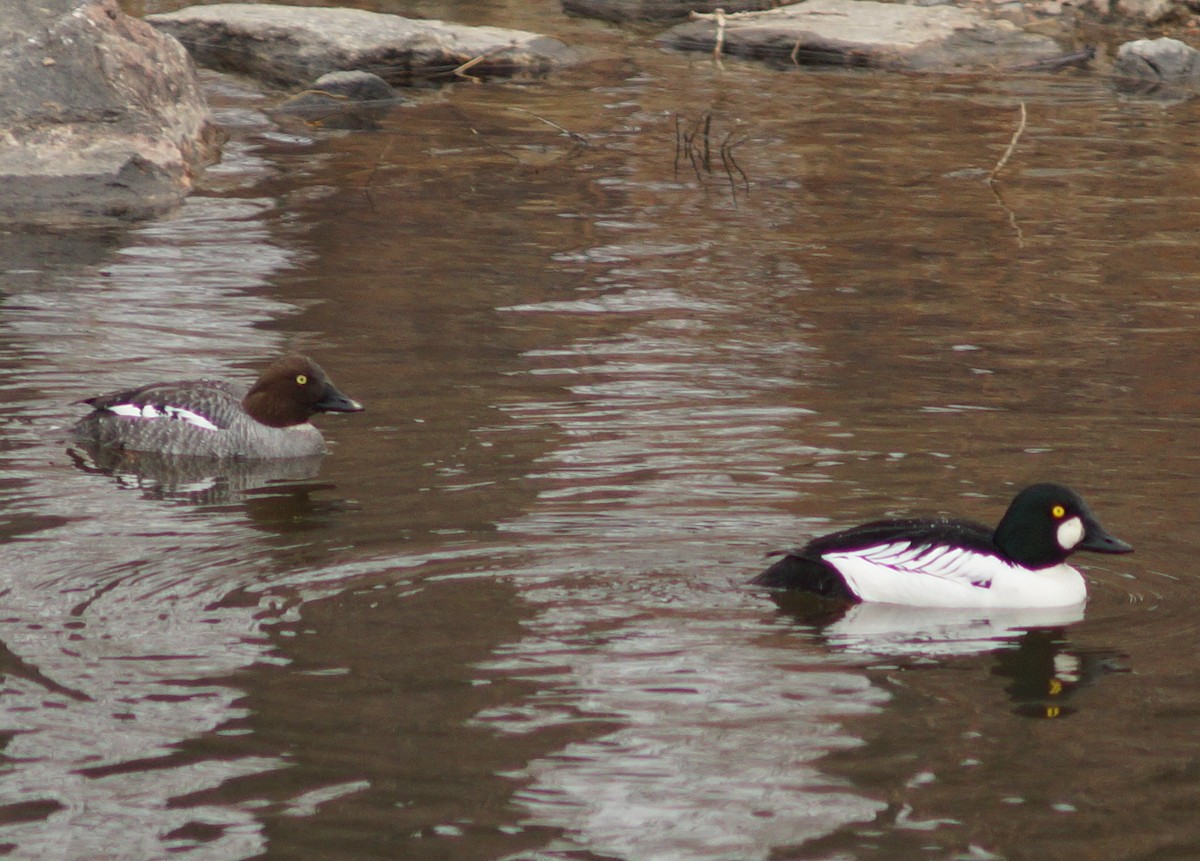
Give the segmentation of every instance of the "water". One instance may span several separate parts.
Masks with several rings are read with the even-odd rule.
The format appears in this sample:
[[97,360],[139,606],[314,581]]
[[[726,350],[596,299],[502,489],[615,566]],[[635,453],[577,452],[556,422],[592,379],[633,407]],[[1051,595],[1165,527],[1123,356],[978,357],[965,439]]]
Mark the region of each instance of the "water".
[[[645,32],[567,18],[550,6],[424,6],[421,15],[545,30],[593,49],[589,65],[548,79],[418,90],[375,131],[338,133],[273,122],[268,100],[214,77],[208,91],[231,136],[225,160],[177,215],[122,232],[6,237],[0,288],[2,566],[0,840],[13,858],[836,859],[1191,857],[1196,851],[1197,583],[1197,358],[1197,107],[1118,98],[1100,74],[971,78],[790,70],[658,53]],[[1017,486],[1049,477],[1075,485],[1135,556],[1081,558],[1093,592],[1085,616],[859,611],[821,620],[745,586],[767,551],[878,515],[952,512],[994,523]],[[310,351],[367,413],[319,419],[334,451],[316,470],[177,475],[99,470],[64,445],[76,398],[143,380],[205,374],[243,377],[285,349]],[[1011,139],[1024,101],[1029,122],[997,186],[983,182]]]

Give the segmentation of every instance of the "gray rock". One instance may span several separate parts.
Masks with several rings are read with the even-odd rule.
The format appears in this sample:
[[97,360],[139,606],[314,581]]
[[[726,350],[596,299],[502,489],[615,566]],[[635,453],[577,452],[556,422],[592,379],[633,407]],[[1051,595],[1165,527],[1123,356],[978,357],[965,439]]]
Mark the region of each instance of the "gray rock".
[[417,20],[347,8],[318,8],[246,3],[229,3],[189,7],[170,13],[147,16],[146,20],[175,36],[186,45],[200,65],[223,71],[248,75],[275,85],[300,86],[329,72],[360,70],[372,72],[393,86],[412,83],[416,79],[456,79],[455,69],[471,64],[461,74],[473,76],[508,75],[524,72],[540,73],[577,61],[576,53],[560,41],[531,32],[491,27],[474,27],[431,20]]
[[323,75],[306,90],[285,100],[277,110],[283,113],[297,116],[310,125],[333,129],[374,129],[392,107],[404,101],[388,83],[376,75],[359,71],[343,71]]
[[0,148],[0,219],[11,222],[66,223],[99,219],[149,217],[173,207],[190,189],[194,173],[216,157],[218,138],[189,57],[179,43],[121,12],[115,0],[19,0],[6,3],[0,22]]
[[1112,9],[1118,16],[1151,25],[1155,25],[1186,20],[1192,12],[1186,3],[1175,0],[1116,0]]
[[[1007,21],[990,19],[971,10],[952,6],[916,6],[860,0],[810,0],[769,11],[726,16],[722,50],[730,54],[797,64],[862,66],[917,71],[990,68],[1027,64],[1047,60],[1062,53],[1057,43],[1048,37],[1026,32]],[[676,26],[660,37],[660,43],[671,48],[712,51],[717,36],[717,23],[707,19]]]
[[659,20],[686,19],[692,11],[710,13],[719,7],[728,13],[769,9],[781,5],[777,0],[562,0],[563,10],[571,14],[617,22],[636,20]]
[[1119,47],[1113,69],[1114,82],[1120,91],[1133,94],[1155,94],[1174,99],[1200,87],[1200,52],[1177,40],[1168,38],[1138,40],[1125,43]]

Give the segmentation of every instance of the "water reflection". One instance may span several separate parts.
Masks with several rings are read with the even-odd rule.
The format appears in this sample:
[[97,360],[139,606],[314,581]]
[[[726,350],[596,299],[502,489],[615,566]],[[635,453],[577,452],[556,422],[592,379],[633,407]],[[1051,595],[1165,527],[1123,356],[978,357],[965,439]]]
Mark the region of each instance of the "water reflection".
[[[1111,104],[1086,85],[936,81],[754,68],[653,53],[608,30],[621,61],[534,86],[480,86],[422,95],[377,135],[280,135],[258,111],[223,111],[237,138],[209,177],[216,190],[172,218],[39,264],[44,245],[14,256],[0,302],[0,463],[6,683],[0,713],[2,838],[26,857],[363,858],[871,858],[1108,856],[1117,844],[1147,856],[1195,846],[1196,621],[1188,500],[1194,497],[1196,399],[1178,381],[1194,371],[1191,118]],[[1086,472],[1114,519],[1149,537],[1130,572],[1104,571],[1083,620],[925,620],[907,627],[862,616],[796,622],[744,585],[762,552],[799,535],[900,508],[998,515],[995,489],[1033,474]],[[349,384],[370,393],[378,424],[339,428],[342,445],[320,473],[223,494],[239,480],[83,472],[63,456],[59,433],[69,401],[128,379],[237,373],[296,341],[340,352]],[[736,129],[749,190],[672,175],[672,119],[709,105]],[[1021,245],[987,187],[955,169],[991,164],[1009,138],[1014,98],[1031,101],[1029,136],[1005,172],[1005,199],[1025,235]],[[586,133],[590,146],[528,159],[548,133],[528,111]],[[563,23],[557,9],[529,3],[517,12]]]
[[[185,810],[173,806],[172,799],[210,789],[233,777],[282,767],[279,757],[257,752],[221,759],[181,757],[175,750],[180,741],[214,733],[242,713],[240,690],[215,680],[268,657],[258,616],[273,613],[274,599],[253,593],[248,601],[221,605],[224,595],[262,579],[275,550],[262,532],[249,525],[235,500],[279,476],[218,474],[146,458],[123,462],[80,450],[64,457],[62,442],[72,400],[135,375],[152,378],[227,374],[237,364],[280,352],[280,337],[260,327],[295,307],[260,291],[265,280],[297,259],[294,252],[273,242],[264,218],[275,206],[269,198],[194,198],[174,216],[112,235],[81,237],[58,235],[29,245],[42,259],[13,258],[30,271],[6,272],[0,302],[0,363],[4,365],[8,399],[0,412],[4,564],[0,569],[5,612],[0,624],[5,685],[0,707],[5,757],[18,766],[0,774],[0,811],[4,843],[29,858],[161,857],[166,850],[189,849],[189,857],[224,859],[256,856],[265,845],[252,810],[201,804]],[[311,485],[311,463],[282,484],[268,487]],[[226,165],[227,178],[240,169],[236,160]]]
[[982,655],[993,656],[992,675],[1009,680],[1005,688],[1015,713],[1027,717],[1063,717],[1074,713],[1075,707],[1067,704],[1080,689],[1097,684],[1106,673],[1124,671],[1124,656],[1114,650],[1093,646],[1081,647],[1071,642],[1070,628],[1084,619],[1084,605],[1061,608],[966,609],[926,608],[874,603],[839,606],[814,596],[780,592],[771,596],[785,618],[818,636],[832,654],[875,667],[895,662],[904,667],[954,667],[956,660]]
[[824,639],[832,650],[844,654],[928,658],[940,658],[976,654],[1003,648],[1030,629],[1049,628],[1060,629],[1084,619],[1084,604],[1055,608],[923,608],[881,603],[862,603],[835,609],[802,595],[782,593],[770,595],[781,609],[806,624],[817,623]]
[[[226,504],[243,498],[248,492],[285,482],[295,483],[316,477],[325,456],[289,459],[245,460],[217,460],[209,458],[165,455],[151,452],[123,451],[78,441],[66,451],[74,466],[82,472],[109,476],[117,489],[135,489],[147,498],[205,505]],[[305,491],[329,489],[330,485],[305,486]]]
[[[531,610],[503,578],[450,579],[437,582],[404,581],[397,573],[379,572],[332,584],[328,596],[314,596],[309,588],[300,587],[306,600],[273,618],[264,615],[263,631],[279,661],[253,671],[253,683],[221,733],[183,742],[179,749],[189,759],[239,760],[249,751],[276,751],[283,766],[234,776],[219,785],[175,800],[176,806],[192,810],[195,823],[206,822],[202,812],[210,804],[253,810],[273,853],[281,857],[363,858],[374,857],[490,859],[524,848],[535,850],[554,836],[554,830],[523,823],[505,802],[518,782],[513,773],[530,759],[546,755],[554,740],[530,734],[499,746],[472,715],[518,699],[535,686],[482,665],[500,645],[518,638]],[[248,676],[244,671],[225,680],[229,685],[243,686]],[[277,584],[270,589],[285,603],[291,590]],[[426,566],[426,578],[456,565]],[[587,735],[589,727],[574,727],[566,736]],[[227,819],[221,830],[238,828],[237,820]]]
[[1114,672],[1128,672],[1126,656],[1114,650],[1093,647],[1085,648],[1073,646],[1062,630],[1039,630],[1025,632],[1017,641],[1016,646],[999,652],[992,672],[998,677],[1010,680],[1005,689],[1014,704],[1014,712],[1025,717],[1054,718],[1070,716],[1078,710],[1071,702],[1077,693],[1100,682],[1105,675]]
[[548,734],[556,727],[593,724],[601,732],[529,762],[513,774],[529,784],[514,796],[526,823],[563,829],[564,835],[546,847],[553,854],[588,851],[602,857],[695,859],[764,857],[772,846],[827,834],[848,823],[870,821],[885,805],[822,771],[820,760],[830,752],[856,747],[861,742],[841,724],[878,711],[889,697],[859,673],[838,670],[812,650],[765,647],[746,640],[737,623],[723,623],[683,609],[648,611],[615,627],[595,624],[568,603],[545,607],[532,633],[486,667],[538,677],[543,690],[520,706],[481,711],[475,721],[509,735]]
[[[700,532],[711,543],[714,529],[738,528],[729,514],[732,507],[788,497],[802,484],[822,480],[814,466],[842,453],[831,447],[799,444],[786,433],[795,424],[818,419],[805,405],[803,384],[796,381],[809,358],[801,344],[781,352],[772,337],[741,330],[721,299],[662,287],[621,286],[597,288],[588,298],[513,306],[506,310],[530,319],[563,318],[610,333],[580,339],[556,349],[535,349],[524,356],[542,388],[553,381],[562,387],[561,400],[504,404],[513,423],[549,422],[558,428],[564,443],[541,458],[530,478],[538,489],[538,502],[526,516],[503,525],[503,529],[534,535],[571,533],[592,543],[605,536],[610,550],[654,548],[654,535]],[[637,252],[657,261],[663,249],[642,245]],[[629,245],[610,264],[622,263],[635,250]],[[782,461],[793,465],[785,474],[777,468]]]

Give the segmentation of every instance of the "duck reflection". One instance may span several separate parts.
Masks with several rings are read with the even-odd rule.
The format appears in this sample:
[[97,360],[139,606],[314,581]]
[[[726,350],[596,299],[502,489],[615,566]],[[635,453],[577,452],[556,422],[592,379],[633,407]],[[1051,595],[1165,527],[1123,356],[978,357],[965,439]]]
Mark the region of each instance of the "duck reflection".
[[819,599],[802,601],[791,595],[780,595],[779,608],[803,624],[812,627],[832,652],[876,658],[906,658],[918,665],[948,659],[994,654],[992,675],[1011,680],[1005,689],[1017,715],[1036,718],[1069,717],[1076,709],[1067,703],[1078,690],[1096,683],[1105,673],[1125,671],[1124,656],[1114,650],[1073,648],[1066,632],[1068,627],[1084,619],[1084,604],[1064,608],[972,609],[925,608],[866,603],[840,607]]
[[[272,490],[288,489],[288,495],[306,497],[312,491],[329,487],[306,483],[318,474],[324,456],[290,459],[228,460],[120,450],[86,444],[75,444],[66,450],[77,469],[87,473],[109,475],[119,488],[139,490],[145,498],[188,503],[196,505],[214,505],[245,501],[247,494],[272,486]],[[287,485],[296,482],[306,482],[299,485]]]
[[1113,650],[1091,649],[1071,649],[1062,630],[1029,630],[1020,636],[1015,648],[998,652],[993,674],[1011,680],[1005,689],[1014,703],[1014,711],[1019,715],[1035,718],[1058,718],[1075,714],[1076,708],[1068,703],[1076,692],[1096,683],[1102,676],[1114,672],[1127,672],[1126,657]]

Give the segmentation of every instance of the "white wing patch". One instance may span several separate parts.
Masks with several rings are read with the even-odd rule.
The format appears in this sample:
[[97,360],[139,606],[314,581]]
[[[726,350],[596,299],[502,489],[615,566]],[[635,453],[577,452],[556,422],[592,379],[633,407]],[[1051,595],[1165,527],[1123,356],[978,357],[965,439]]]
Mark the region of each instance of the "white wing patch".
[[139,405],[126,403],[113,405],[105,408],[116,415],[133,418],[146,419],[153,419],[162,418],[180,420],[188,424],[207,430],[215,431],[219,429],[212,421],[200,414],[184,408],[172,405],[166,405],[159,407],[152,404]]
[[1014,566],[996,556],[961,547],[941,545],[922,545],[903,541],[889,544],[827,554],[823,558],[832,563],[844,558],[855,558],[882,568],[904,573],[921,574],[980,587],[987,587],[1000,571],[1011,571]]
[[957,546],[911,544],[907,540],[855,550],[825,553],[822,558],[841,573],[849,585],[862,600],[898,603],[955,606],[979,602],[988,603],[986,596],[994,581],[1012,574],[1016,570],[1014,565],[994,555]]

